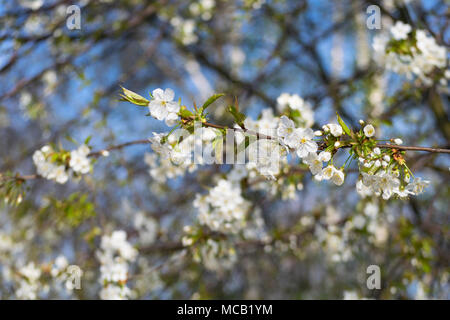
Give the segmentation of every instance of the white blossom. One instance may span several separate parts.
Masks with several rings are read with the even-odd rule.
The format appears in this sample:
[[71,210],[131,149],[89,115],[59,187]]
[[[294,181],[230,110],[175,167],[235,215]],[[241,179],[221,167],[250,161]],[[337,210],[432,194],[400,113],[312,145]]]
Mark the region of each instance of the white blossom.
[[112,300],[125,299],[129,298],[131,294],[131,290],[124,285],[128,277],[128,262],[133,262],[137,256],[137,250],[133,248],[131,244],[126,241],[127,234],[122,230],[118,230],[113,232],[110,236],[104,235],[101,240],[100,247],[96,254],[101,264],[100,269],[101,275],[99,280],[103,287],[99,295],[101,299],[108,299]]
[[18,299],[27,300],[33,300],[37,298],[37,294],[39,287],[39,280],[41,276],[41,272],[40,268],[36,266],[34,262],[31,262],[26,265],[18,269],[18,274],[22,277],[19,282],[19,285],[15,293]]
[[184,19],[180,17],[176,16],[177,17],[173,17],[170,21],[171,25],[175,28],[175,33],[177,38],[181,40],[181,42],[185,45],[189,45],[194,43],[198,41],[198,37],[195,33],[195,27],[196,29],[195,21],[192,19]]
[[335,169],[333,175],[331,178],[332,182],[337,185],[339,186],[343,184],[344,182],[345,176],[343,171],[341,170]]
[[420,179],[422,178],[416,178],[406,186],[406,190],[416,195],[417,195],[423,192],[424,188],[428,186],[430,182],[431,181],[425,180]]
[[399,74],[404,74],[410,80],[414,74],[425,85],[430,86],[433,82],[431,75],[435,68],[442,69],[446,68],[447,62],[447,51],[445,47],[438,45],[433,37],[428,35],[425,30],[416,30],[415,35],[415,45],[411,44],[406,44],[409,52],[403,53],[396,52],[388,47],[392,41],[404,41],[411,32],[411,26],[398,22],[390,29],[392,35],[392,39],[386,34],[381,34],[374,37],[373,47],[375,51],[375,57],[378,63],[385,65],[386,69],[393,71]]
[[294,122],[286,116],[282,116],[280,119],[279,125],[277,129],[277,133],[279,137],[283,138],[283,143],[292,148],[294,148],[298,147],[300,138],[299,133],[299,131],[295,126]]
[[69,177],[66,171],[65,166],[61,165],[60,166],[56,166],[53,170],[48,176],[49,179],[53,179],[58,183],[63,184],[67,182]]
[[318,175],[322,174],[323,162],[328,162],[331,158],[331,153],[326,151],[321,151],[318,155],[314,152],[308,154],[308,156],[303,159],[304,162],[309,165],[310,172],[314,175]]
[[295,111],[294,113],[296,121],[303,127],[311,127],[314,122],[314,113],[310,104],[302,99],[299,95],[295,94],[291,95],[287,93],[282,93],[277,99],[277,110],[281,113],[288,109]]
[[338,137],[342,135],[343,134],[343,130],[341,126],[339,124],[335,124],[331,123],[323,126],[323,129],[327,132],[329,131],[333,136]]
[[298,133],[299,139],[299,144],[297,149],[296,152],[299,157],[302,158],[306,157],[309,153],[314,152],[316,152],[318,148],[317,143],[312,140],[315,136],[313,130],[309,128],[304,128],[306,129],[299,129]]
[[56,277],[69,266],[68,261],[66,257],[61,255],[55,259],[55,260],[51,270],[51,275],[54,277]]
[[198,218],[200,223],[207,226],[214,231],[220,231],[226,233],[235,233],[240,231],[245,225],[246,214],[250,204],[241,195],[241,190],[239,186],[227,180],[221,179],[214,188],[212,188],[206,196],[197,195],[193,206],[198,209]]
[[129,288],[125,286],[115,286],[109,285],[101,289],[100,296],[101,300],[121,300],[128,299],[131,294],[131,292]]
[[85,146],[87,145],[82,145],[76,150],[71,151],[71,156],[70,160],[69,165],[74,171],[81,174],[85,174],[89,172],[91,167],[90,161],[89,161],[88,157],[87,157],[90,151],[89,147]]
[[411,31],[412,30],[411,26],[400,21],[397,21],[394,26],[391,27],[390,30],[391,33],[394,38],[394,39],[399,40],[406,39]]
[[166,136],[165,135],[161,133],[157,133],[153,132],[153,137],[149,138],[150,144],[151,142],[151,147],[154,151],[160,155],[162,159],[166,159],[170,157],[170,154],[172,150],[172,146],[166,143],[162,143],[162,139]]
[[180,105],[175,101],[173,101],[175,94],[172,89],[168,88],[163,91],[163,90],[159,88],[154,90],[153,90],[152,94],[153,98],[149,103],[149,109],[152,116],[159,120],[165,120],[167,117],[170,124],[177,118],[177,114],[180,109]]
[[375,135],[375,127],[374,129],[373,125],[369,124],[370,125],[366,125],[363,130],[365,135],[368,137],[371,137]]

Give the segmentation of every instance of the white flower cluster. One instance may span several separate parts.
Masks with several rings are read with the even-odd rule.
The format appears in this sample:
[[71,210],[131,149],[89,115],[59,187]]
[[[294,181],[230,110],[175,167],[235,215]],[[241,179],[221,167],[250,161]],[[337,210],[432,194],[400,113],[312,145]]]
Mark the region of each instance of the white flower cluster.
[[83,144],[78,149],[71,151],[70,156],[70,160],[69,165],[75,173],[84,174],[90,173],[89,172],[91,168],[91,164],[88,158],[88,153],[89,155],[90,151],[89,147]]
[[[281,136],[281,140],[265,139],[258,139],[247,147],[249,161],[248,170],[255,169],[261,174],[274,179],[280,171],[280,164],[287,161],[287,147],[294,149],[300,157],[306,157],[309,153],[317,151],[317,144],[313,141],[314,133],[309,127],[313,122],[313,113],[310,105],[297,95],[282,94],[278,99],[280,108],[291,108],[290,116],[294,118],[295,122],[284,115],[281,119],[274,116],[271,109],[262,110],[260,119],[256,121],[246,117],[244,124],[246,129],[273,137]],[[167,178],[183,175],[187,168],[191,171],[197,169],[192,160],[192,153],[196,145],[205,141],[209,142],[204,148],[203,154],[212,154],[213,147],[211,141],[215,139],[217,135],[216,129],[208,128],[202,128],[202,138],[200,142],[191,135],[180,139],[181,128],[176,130],[167,136],[161,133],[153,133],[153,137],[149,139],[153,150],[161,156],[160,164],[154,156],[147,156],[147,162],[150,167],[150,174],[158,181],[164,182]],[[172,89],[154,89],[153,94],[153,99],[149,102],[150,114],[157,119],[166,121],[169,126],[173,125],[179,120],[177,113],[180,109],[180,104],[173,101],[174,93]],[[241,132],[235,131],[235,138],[238,146],[244,141],[245,135]],[[194,163],[204,163],[205,158],[194,159]]]
[[[412,30],[410,25],[397,21],[390,29],[390,35],[386,34],[378,35],[374,37],[373,46],[375,53],[375,58],[381,63],[385,64],[387,70],[391,70],[397,73],[406,75],[410,79],[414,74],[427,85],[431,85],[433,81],[429,76],[435,68],[441,69],[445,69],[447,64],[447,51],[445,47],[438,45],[433,37],[427,35],[426,31],[422,30]],[[440,78],[444,85],[447,82],[445,78]],[[445,72],[446,77],[450,77],[450,72]]]
[[168,179],[172,179],[185,174],[188,168],[190,172],[192,170],[196,167],[195,166],[180,164],[178,165],[173,163],[169,158],[163,159],[158,155],[154,153],[145,153],[145,162],[149,167],[149,173],[153,179],[160,183],[165,183]]
[[[286,184],[284,177],[277,177],[283,170],[287,170],[289,167],[287,156],[288,150],[283,142],[280,146],[280,141],[275,140],[259,139],[247,148],[248,152],[249,160],[248,164],[236,164],[228,174],[228,180],[239,183],[243,178],[248,178],[249,187],[254,190],[262,190],[267,191],[274,196],[280,192],[283,199],[291,199],[295,198],[297,189],[301,190],[303,185]],[[244,122],[245,128],[260,133],[272,136],[277,138],[277,128],[280,122],[280,118],[274,116],[272,109],[263,109],[259,120],[254,120],[250,118],[246,118]],[[237,145],[240,145],[244,140],[245,136],[240,132],[235,132]],[[271,181],[259,179],[261,175],[270,178]]]
[[260,139],[255,142],[249,146],[248,150],[249,152],[249,161],[247,165],[247,170],[256,170],[260,174],[275,181],[275,176],[281,172],[281,164],[287,162],[287,153],[286,148],[282,146],[275,140],[264,139]]
[[[363,230],[369,234],[369,241],[375,245],[380,246],[386,243],[389,235],[389,231],[387,222],[379,216],[379,206],[374,202],[369,202],[364,204],[363,213],[358,213],[353,216],[351,220],[344,216],[335,206],[329,205],[326,208],[326,216],[322,218],[322,223],[315,225],[315,236],[320,243],[322,243],[328,258],[333,262],[343,262],[348,261],[353,258],[359,247],[359,242],[361,239],[360,232]],[[308,216],[304,216],[301,223],[307,226],[312,226],[313,222]]]
[[[146,154],[145,161],[150,168],[149,173],[158,182],[163,183],[168,179],[172,179],[176,177],[184,175],[186,171],[193,172],[198,168],[196,164],[203,164],[204,160],[200,153],[195,159],[193,158],[196,145],[202,144],[203,152],[212,154],[212,146],[211,142],[216,136],[216,129],[202,127],[197,129],[200,130],[201,139],[195,139],[194,134],[189,134],[186,130],[178,129],[173,132],[167,137],[166,141],[163,141],[167,135],[160,133],[153,133],[153,137],[149,138],[153,151],[160,156],[153,154]],[[203,145],[204,141],[207,145]]]
[[[324,180],[331,180],[337,185],[342,185],[344,181],[344,175],[343,171],[336,168],[331,164],[324,168],[322,163],[331,161],[331,153],[327,151],[323,151],[317,154],[318,146],[314,139],[316,135],[322,135],[322,132],[313,132],[313,130],[309,128],[296,128],[294,122],[285,116],[282,116],[277,131],[278,136],[283,144],[287,145],[291,150],[294,149],[298,157],[302,159],[304,163],[308,165],[315,179],[319,181]],[[337,138],[343,134],[343,130],[341,126],[337,124],[328,124],[323,126],[324,133],[328,133]]]
[[197,249],[194,255],[194,261],[198,262],[198,263],[202,262],[206,269],[213,271],[218,271],[230,269],[237,261],[237,255],[235,250],[233,246],[226,241],[216,241],[212,239],[208,239],[204,244]]
[[56,181],[58,183],[63,184],[67,182],[70,174],[68,167],[72,169],[73,173],[78,174],[87,174],[91,169],[91,163],[88,157],[90,150],[87,145],[82,145],[77,149],[70,152],[70,159],[68,166],[63,161],[53,158],[55,155],[58,159],[58,153],[54,151],[51,146],[46,145],[39,150],[35,151],[32,158],[37,169],[37,173],[41,176],[47,179]]
[[316,152],[318,148],[317,143],[313,141],[315,137],[313,130],[310,128],[296,128],[294,121],[285,116],[282,116],[277,130],[278,137],[280,137],[282,142],[291,149],[295,149],[297,154],[301,158],[306,157],[309,153]]
[[365,158],[359,158],[360,163],[365,167],[368,168],[372,168],[377,169],[381,167],[386,168],[387,168],[391,160],[391,157],[387,154],[383,155],[380,149],[381,148],[375,147],[371,153],[364,159]]
[[[429,181],[418,178],[414,178],[412,182],[410,180],[410,171],[403,174],[403,181],[400,180],[400,171],[396,167],[396,163],[386,151],[382,152],[379,147],[375,147],[365,158],[359,157],[359,165],[362,177],[357,181],[356,188],[357,192],[363,197],[372,196],[372,195],[381,196],[384,200],[388,200],[392,195],[396,194],[401,198],[405,198],[410,195],[417,195],[423,192],[424,188],[429,184]],[[364,126],[364,132],[366,136],[372,135],[376,132],[371,125]],[[402,144],[402,139],[393,139],[395,143]]]
[[97,256],[101,264],[100,270],[101,274],[100,281],[103,287],[100,293],[100,298],[104,300],[119,300],[129,298],[131,294],[131,290],[125,285],[128,278],[128,262],[131,262],[135,260],[137,256],[137,250],[128,243],[126,239],[127,236],[125,231],[119,230],[113,232],[110,236],[104,235],[101,240],[101,250],[97,250]]
[[[259,139],[249,144],[247,148],[249,160],[246,166],[247,171],[259,172],[258,173],[274,180],[276,175],[280,174],[280,163],[286,162],[287,151],[285,147],[281,146],[276,140],[264,139]],[[261,116],[257,121],[246,117],[244,124],[245,128],[262,134],[275,137],[278,124],[280,120],[279,118],[274,116],[272,109],[265,109],[261,112]],[[236,142],[238,146],[244,142],[245,136],[242,132],[235,132]],[[236,166],[241,168],[241,171],[244,167]]]
[[410,195],[417,195],[423,192],[424,188],[429,184],[429,180],[423,180],[420,178],[415,178],[410,183],[409,177],[405,177],[406,186],[402,188],[398,171],[393,171],[389,169],[381,170],[375,173],[376,174],[362,172],[362,179],[358,180],[356,187],[358,194],[366,196],[371,195],[382,196],[383,200],[388,200],[393,194],[397,194],[400,198],[404,198]]
[[54,180],[58,183],[62,184],[66,183],[68,179],[68,175],[66,171],[65,165],[57,165],[51,161],[50,156],[55,151],[49,146],[45,146],[38,150],[33,154],[33,161],[37,169],[37,173],[41,176],[45,178],[50,180]]
[[71,294],[75,283],[70,276],[74,274],[67,273],[68,261],[63,255],[58,256],[55,260],[50,263],[43,263],[39,264],[34,262],[24,263],[23,257],[25,245],[22,243],[14,242],[10,236],[0,231],[0,252],[1,278],[4,285],[7,284],[14,288],[15,298],[23,300],[34,300],[48,296],[50,289],[64,295]]
[[314,113],[310,104],[302,99],[299,95],[295,94],[291,95],[287,93],[282,93],[277,99],[277,108],[280,113],[290,111],[290,117],[294,119],[300,126],[308,128],[312,126],[314,122]]
[[[229,228],[225,230],[216,228],[214,231],[225,233],[231,232],[235,236],[237,231],[242,231],[238,236],[233,238],[231,233],[226,239],[221,238],[219,239],[209,238],[205,239],[205,233],[201,228],[193,226],[185,226],[183,230],[185,234],[182,239],[183,245],[189,248],[193,255],[194,261],[203,264],[206,269],[217,272],[229,269],[237,262],[237,257],[234,240],[238,239],[238,241],[245,239],[252,241],[270,242],[271,238],[265,229],[265,223],[261,215],[261,208],[256,208],[245,222],[245,228],[238,226],[239,230],[229,230]],[[217,192],[221,190],[216,187]],[[215,223],[212,227],[216,227]]]
[[[263,109],[260,117],[258,120],[254,120],[251,118],[247,117],[244,122],[245,127],[250,130],[261,133],[269,135],[273,134],[277,127],[278,126],[279,118],[274,116],[272,109]],[[236,137],[238,144],[244,140],[244,135],[238,132],[237,131]]]
[[193,2],[189,5],[189,9],[190,13],[194,16],[200,16],[202,20],[207,21],[211,19],[213,14],[213,11],[215,7],[215,0],[200,0],[197,2]]
[[318,241],[324,245],[328,258],[333,262],[345,262],[352,258],[353,254],[349,242],[349,232],[350,226],[345,224],[344,228],[338,227],[338,223],[342,220],[342,213],[332,206],[327,206],[326,211],[326,216],[324,220],[326,227],[324,227],[320,224],[315,224],[315,235]]
[[181,41],[183,45],[188,45],[196,43],[198,41],[198,37],[195,33],[196,24],[194,19],[184,19],[181,17],[177,16],[170,19],[170,23],[174,28],[174,33],[176,38]]
[[198,209],[198,219],[201,225],[205,225],[211,229],[211,230],[226,233],[237,233],[245,227],[246,221],[246,216],[250,206],[250,203],[242,197],[240,186],[222,178],[215,187],[211,189],[207,195],[197,195],[194,201],[194,207]]
[[143,245],[149,245],[153,243],[156,239],[158,232],[158,223],[154,218],[146,216],[144,212],[137,212],[134,218],[134,226],[139,232],[139,243]]
[[[355,154],[359,154],[360,170],[364,177],[364,182],[357,182],[358,193],[382,195],[384,199],[389,199],[394,192],[401,198],[420,193],[428,182],[417,179],[405,186],[398,181],[399,170],[408,171],[401,153],[387,149],[382,153],[376,146],[375,127],[360,120],[361,129],[356,133],[350,130],[338,115],[339,124],[329,123],[323,126],[321,131],[314,131],[307,126],[312,125],[313,117],[305,124],[297,119],[305,110],[307,115],[311,109],[298,95],[282,94],[278,99],[279,110],[286,110],[289,116],[275,117],[271,109],[262,110],[259,120],[245,118],[242,125],[235,124],[235,136],[239,159],[248,159],[247,165],[237,165],[230,171],[228,180],[222,180],[217,188],[226,188],[227,184],[233,185],[238,183],[243,179],[253,180],[255,172],[273,179],[286,169],[289,152],[295,154],[306,164],[317,181],[330,180],[336,185],[341,186],[345,181],[344,166],[338,168],[333,165],[333,155],[341,147],[351,147],[350,156],[355,158]],[[215,142],[220,142],[221,132],[216,129],[200,127],[202,139],[196,139],[195,123],[193,135],[184,129],[177,129],[167,135],[160,133],[153,133],[153,137],[149,139],[152,148],[160,157],[159,161],[155,155],[146,155],[146,161],[150,167],[150,173],[158,182],[165,182],[167,178],[183,175],[186,170],[192,171],[196,169],[196,164],[212,164],[204,159],[205,153],[200,152],[200,158],[192,160],[192,154],[198,145],[206,142],[206,148],[213,152]],[[196,202],[202,223],[214,230],[226,224],[225,228],[231,227],[229,220],[233,216],[226,207],[226,201],[217,205],[207,197],[199,197]],[[179,104],[173,102],[174,94],[171,89],[155,89],[153,93],[154,98],[149,104],[151,112],[156,119],[165,120],[172,112],[176,117],[180,109]],[[254,180],[251,188],[269,190],[274,194],[282,190],[283,199],[295,198],[296,189],[302,189],[302,184],[280,182],[269,186]],[[359,139],[357,143],[341,138],[344,134],[353,139]],[[246,135],[249,131],[254,139],[247,142]],[[401,30],[396,30],[395,37],[402,38]],[[394,144],[402,144],[401,139],[393,139]],[[220,153],[214,156],[222,158],[222,149],[218,148]],[[322,140],[320,151],[316,139]],[[367,146],[374,149],[368,155]],[[245,128],[245,135],[240,126]],[[362,140],[366,145],[360,146]],[[239,201],[245,202],[240,196]],[[293,111],[300,111],[299,115]],[[365,176],[372,176],[371,180]],[[404,32],[408,33],[408,27]],[[391,160],[392,155],[395,161]]]
[[318,154],[314,153],[310,153],[304,160],[305,163],[309,165],[309,169],[314,176],[314,179],[318,181],[327,180],[331,180],[335,184],[339,186],[343,184],[345,177],[343,170],[337,169],[333,164],[329,164],[323,169],[323,162],[328,162],[331,158],[331,152],[323,151]]
[[[429,184],[429,181],[417,179],[410,183],[410,173],[404,174],[404,182],[408,184],[404,187],[399,178],[400,172],[394,168],[396,164],[387,152],[382,152],[379,147],[375,147],[366,157],[359,157],[359,165],[362,176],[357,182],[356,187],[357,192],[363,197],[374,195],[381,196],[386,200],[390,198],[394,193],[403,199],[409,195],[416,195],[422,193],[424,188]],[[363,131],[366,137],[371,137],[375,135],[375,130],[373,126],[369,124],[364,127]],[[400,145],[404,142],[397,138],[393,142]]]
[[27,300],[35,300],[37,297],[37,292],[39,288],[39,279],[41,275],[41,269],[35,265],[34,262],[31,262],[26,265],[22,267],[18,270],[20,277],[19,286],[15,293],[18,299]]
[[60,255],[55,259],[53,263],[50,271],[50,275],[59,283],[64,283],[64,288],[70,292],[74,289],[74,285],[76,285],[76,283],[74,283],[70,277],[71,274],[66,273],[68,266],[69,268],[69,263],[66,257],[62,255]]
[[[389,234],[388,225],[385,220],[380,218],[379,213],[379,206],[374,202],[365,203],[363,214],[358,214],[353,217],[351,223],[352,227],[358,230],[366,229],[369,234],[371,234],[369,241],[379,246],[383,245],[387,241]],[[346,225],[349,223],[351,222],[347,222]]]

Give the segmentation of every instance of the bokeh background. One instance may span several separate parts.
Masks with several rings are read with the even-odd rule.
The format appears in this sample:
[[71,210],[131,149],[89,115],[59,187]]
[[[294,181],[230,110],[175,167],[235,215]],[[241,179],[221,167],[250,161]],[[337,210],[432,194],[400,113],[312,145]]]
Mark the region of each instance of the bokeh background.
[[[259,0],[213,1],[167,0],[154,1],[132,0],[58,0],[50,1],[2,0],[0,6],[0,173],[31,175],[36,172],[31,158],[34,151],[51,142],[70,150],[90,136],[90,144],[95,150],[170,130],[163,123],[145,115],[146,110],[118,100],[121,85],[145,96],[155,88],[172,88],[185,105],[201,104],[213,93],[222,92],[228,95],[211,107],[211,122],[230,125],[233,120],[224,108],[238,97],[240,109],[255,120],[264,108],[277,109],[277,97],[284,93],[298,94],[313,106],[316,130],[334,119],[337,111],[349,125],[356,127],[360,118],[376,125],[378,137],[401,137],[406,145],[450,147],[449,97],[448,87],[437,84],[426,86],[387,71],[373,60],[372,38],[399,20],[429,32],[440,45],[448,48],[450,41],[448,1],[347,1]],[[296,190],[294,199],[282,199],[279,191],[257,190],[244,195],[258,207],[266,232],[274,238],[269,246],[259,243],[245,243],[236,248],[237,260],[231,267],[208,268],[196,261],[180,243],[184,226],[194,223],[196,212],[192,205],[196,193],[204,193],[228,167],[204,166],[194,172],[160,183],[150,176],[144,155],[152,152],[148,145],[137,145],[112,152],[95,163],[93,173],[62,185],[42,179],[26,180],[21,187],[27,192],[18,206],[1,203],[0,208],[0,291],[1,299],[15,299],[16,285],[11,274],[16,267],[32,261],[43,267],[61,254],[84,270],[82,290],[56,289],[41,276],[38,298],[97,298],[101,285],[98,281],[99,264],[95,255],[101,236],[118,229],[126,231],[130,242],[138,248],[139,258],[130,271],[129,287],[135,290],[135,298],[265,298],[298,299],[360,297],[389,299],[404,298],[449,298],[449,155],[409,152],[407,159],[414,172],[432,182],[425,194],[405,200],[362,199],[355,191],[356,174],[349,174],[343,187],[316,183],[308,173],[299,177],[303,190]],[[320,242],[305,216],[325,229],[331,223],[338,234],[344,227],[339,221],[367,214],[367,208],[377,211],[379,221],[388,232],[381,244],[366,230],[350,233],[346,246],[353,254],[347,261],[333,261],[329,246]],[[382,273],[382,290],[366,289],[366,267],[372,264],[380,265]],[[368,30],[366,8],[374,3],[381,8],[382,30]],[[81,30],[69,30],[66,25],[68,5],[79,5],[81,12]],[[142,242],[141,230],[135,225],[138,214],[149,221],[146,241]],[[298,232],[298,236],[286,233],[288,229]]]

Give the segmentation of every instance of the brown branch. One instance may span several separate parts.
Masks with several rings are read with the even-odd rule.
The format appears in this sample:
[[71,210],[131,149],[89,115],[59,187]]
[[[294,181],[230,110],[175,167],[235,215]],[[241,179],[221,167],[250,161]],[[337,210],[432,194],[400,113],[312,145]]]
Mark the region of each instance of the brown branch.
[[416,151],[420,151],[436,153],[450,153],[450,149],[436,148],[427,147],[413,146],[402,146],[398,145],[382,144],[378,144],[377,147],[382,148],[386,148],[403,150]]
[[[10,181],[25,182],[28,180],[33,180],[42,177],[36,174],[26,175],[22,175],[24,176],[19,175],[4,177],[0,172],[0,183],[2,183]],[[3,184],[0,184],[0,188],[3,187]]]
[[[377,147],[382,148],[396,149],[400,150],[419,151],[434,153],[445,153],[450,154],[450,149],[438,148],[425,147],[411,146],[405,146],[386,144],[377,144]],[[106,152],[123,149],[124,148],[130,146],[142,144],[147,144],[151,142],[147,139],[141,139],[139,140],[135,140],[116,145],[111,146],[100,150],[89,153],[87,157],[98,157],[102,156]],[[259,139],[263,139],[276,140],[276,138],[268,135],[263,134],[244,128],[236,127],[238,128],[230,128],[226,126],[219,125],[207,122],[203,122],[202,125],[208,127],[219,129],[227,129],[240,132],[249,134],[254,135]],[[41,177],[38,175],[27,175],[25,176],[18,176],[10,178],[23,181],[36,179]],[[193,117],[185,118],[183,119],[190,121],[194,121]],[[352,147],[348,145],[340,148],[347,148]]]
[[117,145],[115,145],[108,147],[104,149],[89,153],[88,156],[89,157],[98,157],[103,155],[103,153],[115,150],[119,150],[126,147],[134,145],[143,144],[147,144],[151,142],[147,139],[139,139],[141,140],[137,140],[131,141]]

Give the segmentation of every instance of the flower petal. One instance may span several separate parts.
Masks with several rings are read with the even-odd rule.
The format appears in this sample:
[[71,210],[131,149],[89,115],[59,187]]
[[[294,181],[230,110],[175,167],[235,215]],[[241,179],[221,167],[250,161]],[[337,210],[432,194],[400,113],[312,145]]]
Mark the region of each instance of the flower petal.
[[174,91],[172,89],[168,88],[166,88],[164,92],[164,97],[166,101],[172,101],[174,99],[175,95]]
[[154,99],[159,100],[164,100],[164,91],[160,88],[156,88],[158,89],[153,90],[152,95]]

